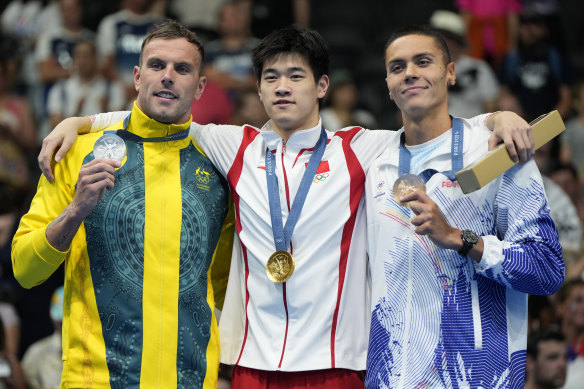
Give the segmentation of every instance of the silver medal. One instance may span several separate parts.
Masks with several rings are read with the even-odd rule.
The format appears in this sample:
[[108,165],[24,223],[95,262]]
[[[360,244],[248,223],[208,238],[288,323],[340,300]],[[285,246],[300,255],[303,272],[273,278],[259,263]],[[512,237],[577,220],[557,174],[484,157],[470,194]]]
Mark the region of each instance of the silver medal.
[[95,159],[105,158],[121,162],[124,158],[126,154],[126,147],[125,143],[123,139],[117,135],[112,133],[106,133],[97,140],[94,145],[93,152]]
[[408,203],[402,203],[399,199],[416,190],[421,190],[425,191],[425,184],[423,180],[419,176],[412,174],[404,174],[398,178],[395,182],[393,186],[393,193],[394,197],[398,204],[403,206],[408,207]]

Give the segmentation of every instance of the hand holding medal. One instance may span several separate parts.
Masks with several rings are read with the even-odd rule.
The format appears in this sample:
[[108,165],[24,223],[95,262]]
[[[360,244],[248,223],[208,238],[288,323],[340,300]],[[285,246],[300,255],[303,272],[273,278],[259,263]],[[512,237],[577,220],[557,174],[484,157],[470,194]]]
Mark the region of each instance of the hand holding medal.
[[95,142],[93,150],[94,157],[97,159],[101,158],[105,158],[117,161],[121,163],[126,155],[126,146],[124,140],[120,137],[114,133],[105,133]]
[[398,204],[405,207],[409,207],[409,202],[401,202],[400,199],[407,195],[416,190],[420,190],[424,191],[426,190],[424,181],[419,176],[412,174],[404,174],[398,178],[395,182],[393,186],[393,195]]

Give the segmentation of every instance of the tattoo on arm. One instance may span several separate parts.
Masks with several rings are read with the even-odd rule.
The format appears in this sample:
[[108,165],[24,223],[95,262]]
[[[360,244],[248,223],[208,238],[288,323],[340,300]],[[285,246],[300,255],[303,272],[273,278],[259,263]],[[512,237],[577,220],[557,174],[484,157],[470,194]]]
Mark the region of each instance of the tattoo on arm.
[[46,231],[46,235],[49,242],[54,248],[60,251],[67,251],[80,225],[74,222],[66,221],[71,212],[70,206],[68,205],[58,217],[49,224]]

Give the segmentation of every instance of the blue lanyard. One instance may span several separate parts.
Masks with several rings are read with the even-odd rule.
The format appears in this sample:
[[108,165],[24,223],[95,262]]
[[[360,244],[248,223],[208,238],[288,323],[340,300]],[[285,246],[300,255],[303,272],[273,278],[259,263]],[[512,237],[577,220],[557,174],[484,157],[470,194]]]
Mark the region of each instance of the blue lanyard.
[[[451,154],[451,162],[452,170],[441,172],[445,175],[452,181],[456,180],[455,174],[463,168],[463,140],[464,134],[462,122],[457,118],[452,117],[452,131]],[[399,176],[410,173],[411,154],[405,145],[405,132],[402,132],[400,140],[400,149],[398,173]],[[426,182],[439,171],[432,169],[427,169],[417,174]]]
[[268,148],[266,151],[265,162],[270,211],[273,234],[277,252],[281,250],[287,251],[290,243],[291,237],[308,193],[310,186],[324,153],[326,146],[327,136],[323,127],[321,131],[320,137],[310,158],[307,166],[302,178],[287,219],[285,227],[283,226],[277,177],[275,170],[275,156]]
[[122,138],[136,143],[153,142],[165,142],[181,140],[187,138],[190,131],[190,127],[184,130],[167,136],[161,137],[144,138],[131,132],[127,131],[127,127],[131,116],[131,112],[124,120],[123,125],[123,129],[115,131],[104,131],[104,133],[114,133]]

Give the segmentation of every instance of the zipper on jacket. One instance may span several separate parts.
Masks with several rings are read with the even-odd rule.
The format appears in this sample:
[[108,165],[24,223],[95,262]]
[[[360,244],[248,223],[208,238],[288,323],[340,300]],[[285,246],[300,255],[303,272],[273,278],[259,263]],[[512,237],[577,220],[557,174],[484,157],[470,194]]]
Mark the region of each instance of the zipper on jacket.
[[[289,326],[289,316],[287,304],[286,283],[285,281],[282,285],[282,295],[286,318],[285,332],[280,360],[278,364],[277,370],[279,371],[281,368],[286,346]],[[286,148],[286,142],[283,138],[282,143],[282,149],[281,162],[284,180],[288,212],[290,212],[290,199],[289,188],[286,171],[284,163],[284,155]],[[290,241],[290,250],[293,244]]]

